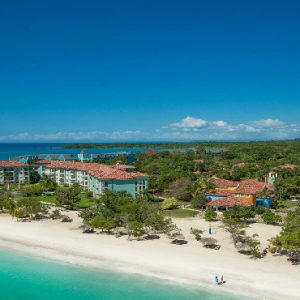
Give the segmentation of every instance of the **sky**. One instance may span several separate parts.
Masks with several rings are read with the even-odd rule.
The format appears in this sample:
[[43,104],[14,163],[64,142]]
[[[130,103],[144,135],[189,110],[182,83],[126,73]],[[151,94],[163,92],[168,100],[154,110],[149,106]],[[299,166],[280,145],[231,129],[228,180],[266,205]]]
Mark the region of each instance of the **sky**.
[[258,0],[248,1],[219,0],[171,1],[160,0],[84,1],[49,0],[8,1],[0,0],[0,142],[88,142],[231,140],[260,140],[300,138],[300,1],[276,1]]

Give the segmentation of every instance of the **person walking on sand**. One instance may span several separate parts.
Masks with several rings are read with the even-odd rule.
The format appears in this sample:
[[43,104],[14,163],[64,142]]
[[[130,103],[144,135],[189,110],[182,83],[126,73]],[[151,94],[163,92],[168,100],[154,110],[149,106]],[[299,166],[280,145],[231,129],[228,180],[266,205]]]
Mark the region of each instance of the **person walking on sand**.
[[209,223],[209,235],[213,234],[212,233],[211,223],[210,225]]
[[215,282],[218,286],[219,285],[219,281],[218,276],[215,276]]
[[224,278],[222,274],[221,279],[221,284],[225,283],[224,282]]

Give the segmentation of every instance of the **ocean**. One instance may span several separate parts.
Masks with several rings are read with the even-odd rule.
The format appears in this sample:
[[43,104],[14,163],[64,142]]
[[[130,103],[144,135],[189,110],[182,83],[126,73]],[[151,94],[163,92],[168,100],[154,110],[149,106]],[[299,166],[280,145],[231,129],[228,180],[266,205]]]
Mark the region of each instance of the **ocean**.
[[[78,148],[70,149],[65,149],[62,147],[66,144],[54,143],[0,143],[0,160],[7,160],[13,157],[26,155],[49,154],[75,154],[75,155],[79,154],[82,149],[76,149]],[[147,148],[94,148],[88,150],[93,154],[110,153],[119,152],[130,152],[135,153],[147,150]]]
[[171,300],[237,300],[246,299],[239,296],[232,296],[219,291],[214,294],[203,289],[198,289],[188,286],[180,285],[150,278],[106,271],[101,271],[85,268],[78,267],[73,265],[44,260],[40,258],[31,257],[13,253],[8,253],[6,249],[5,251],[0,251],[0,299],[11,300],[54,300],[122,300],[148,300],[152,299]]

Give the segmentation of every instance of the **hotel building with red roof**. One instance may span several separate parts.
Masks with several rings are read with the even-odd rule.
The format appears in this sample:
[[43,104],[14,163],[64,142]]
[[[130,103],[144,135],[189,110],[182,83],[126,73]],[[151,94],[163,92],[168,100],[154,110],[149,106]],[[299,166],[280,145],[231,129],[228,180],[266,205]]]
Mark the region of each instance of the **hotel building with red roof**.
[[[251,179],[248,180],[236,181],[225,180],[225,179],[214,178],[215,189],[207,196],[212,200],[208,204],[209,206],[217,208],[222,207],[245,206],[255,206],[257,202],[258,198],[257,197],[262,191],[266,190],[273,191],[274,187],[272,184]],[[267,200],[265,199],[259,199],[262,200]]]
[[100,196],[105,190],[118,191],[125,191],[135,197],[148,188],[148,176],[147,174],[135,171],[134,167],[127,165],[120,164],[112,165],[107,165],[95,163],[72,162],[62,161],[41,161],[38,169],[39,175],[46,175],[52,178],[58,185],[71,185],[76,183],[88,190],[92,192],[94,197]]
[[29,166],[26,164],[22,163],[18,161],[0,161],[0,184],[25,184],[30,182],[30,177]]

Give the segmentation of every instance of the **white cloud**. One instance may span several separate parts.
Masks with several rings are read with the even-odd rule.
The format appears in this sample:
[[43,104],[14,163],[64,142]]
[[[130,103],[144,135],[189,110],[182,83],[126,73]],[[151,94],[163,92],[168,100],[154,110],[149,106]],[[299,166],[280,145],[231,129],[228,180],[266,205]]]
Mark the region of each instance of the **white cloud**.
[[183,119],[179,122],[177,123],[173,123],[166,127],[177,128],[199,128],[203,127],[207,125],[207,121],[203,120],[204,119],[195,118],[187,116],[187,117]]
[[227,122],[221,120],[219,121],[214,121],[209,123],[213,126],[220,127],[224,127],[228,126]]
[[269,119],[266,119],[255,121],[253,123],[254,126],[259,127],[276,127],[284,125],[284,122],[280,120],[276,119],[272,119],[268,118]]
[[300,128],[300,124],[289,124],[276,119],[266,119],[255,121],[251,121],[243,123],[233,123],[222,120],[208,120],[188,116],[179,121],[157,129],[150,132],[143,132],[139,130],[109,131],[74,131],[72,132],[64,131],[53,133],[34,133],[24,132],[10,135],[0,136],[0,142],[10,142],[59,141],[63,142],[82,141],[100,142],[105,141],[139,141],[143,140],[147,141],[164,140],[238,140],[255,140],[295,138],[299,137]]
[[236,131],[254,132],[259,132],[262,131],[258,128],[254,127],[250,125],[244,124],[238,124],[240,125],[236,126]]
[[221,140],[246,140],[269,139],[275,139],[292,138],[297,137],[297,134],[300,130],[300,124],[287,124],[280,120],[267,118],[261,120],[251,121],[239,124],[229,123],[223,120],[214,121],[206,120],[201,118],[187,117],[180,121],[163,127],[158,132],[157,130],[154,138],[169,139],[175,138],[179,139],[202,140],[212,139]]

